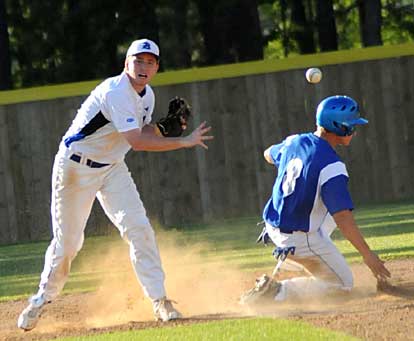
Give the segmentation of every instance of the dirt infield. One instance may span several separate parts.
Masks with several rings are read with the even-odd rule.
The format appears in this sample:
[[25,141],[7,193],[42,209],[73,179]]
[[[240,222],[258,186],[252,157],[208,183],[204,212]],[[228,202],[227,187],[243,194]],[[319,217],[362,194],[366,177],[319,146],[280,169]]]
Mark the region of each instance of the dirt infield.
[[[348,297],[291,305],[279,304],[261,311],[246,311],[236,304],[239,292],[233,287],[222,285],[232,282],[231,278],[227,278],[209,292],[214,292],[215,298],[200,295],[201,292],[207,293],[205,286],[200,288],[203,279],[188,283],[187,296],[177,291],[173,297],[179,299],[178,307],[188,318],[167,324],[153,321],[150,305],[135,288],[118,291],[114,298],[113,286],[110,300],[108,291],[102,290],[96,293],[64,295],[47,307],[37,328],[30,332],[22,332],[15,327],[17,316],[27,303],[21,300],[0,304],[0,340],[50,340],[58,337],[96,334],[112,331],[139,329],[196,323],[214,320],[255,316],[259,315],[304,321],[316,326],[343,332],[367,340],[414,340],[414,259],[390,261],[386,264],[393,274],[393,283],[397,289],[392,293],[377,293],[374,280],[365,266],[357,265],[353,267],[355,278],[355,291]],[[240,290],[247,288],[251,282],[252,278],[236,278],[241,284]],[[212,301],[214,307],[206,305],[206,301]],[[194,296],[188,298],[188,292],[192,292]],[[136,295],[140,296],[137,305]],[[224,279],[215,278],[216,282]],[[206,285],[213,283],[207,281]],[[128,283],[123,279],[123,284]]]

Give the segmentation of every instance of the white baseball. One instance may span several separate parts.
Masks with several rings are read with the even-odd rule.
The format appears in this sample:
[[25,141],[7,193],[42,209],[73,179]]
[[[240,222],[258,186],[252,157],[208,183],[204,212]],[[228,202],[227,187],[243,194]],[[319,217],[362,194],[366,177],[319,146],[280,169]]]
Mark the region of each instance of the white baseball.
[[321,81],[322,77],[322,73],[320,69],[318,68],[309,68],[306,72],[305,76],[306,76],[307,81],[310,83],[318,83]]

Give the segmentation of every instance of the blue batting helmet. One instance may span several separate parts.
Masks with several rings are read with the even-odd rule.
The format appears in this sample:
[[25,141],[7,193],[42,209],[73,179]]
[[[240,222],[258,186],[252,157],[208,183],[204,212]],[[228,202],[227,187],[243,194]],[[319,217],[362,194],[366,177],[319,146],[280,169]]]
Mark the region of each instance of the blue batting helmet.
[[368,120],[360,117],[359,106],[355,100],[347,96],[332,96],[326,98],[320,102],[317,108],[316,117],[317,125],[322,127],[331,132],[339,136],[347,136],[352,135],[357,125],[363,125],[368,123]]

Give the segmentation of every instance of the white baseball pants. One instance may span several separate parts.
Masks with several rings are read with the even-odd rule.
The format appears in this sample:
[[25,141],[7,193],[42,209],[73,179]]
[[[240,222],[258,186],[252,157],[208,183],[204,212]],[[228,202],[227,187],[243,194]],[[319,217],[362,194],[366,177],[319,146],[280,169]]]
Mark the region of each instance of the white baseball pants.
[[322,227],[319,231],[311,233],[299,232],[294,232],[291,234],[282,233],[277,229],[266,223],[266,229],[270,237],[276,246],[284,248],[287,247],[295,247],[295,251],[294,255],[289,254],[288,259],[297,263],[304,267],[312,276],[298,277],[281,281],[281,289],[274,299],[280,301],[291,298],[299,299],[325,295],[338,290],[349,291],[353,288],[353,277],[352,272],[343,256],[339,251],[331,240],[330,235],[333,230],[331,226]]
[[164,280],[164,275],[153,229],[147,217],[146,212],[134,182],[124,162],[99,168],[91,168],[86,165],[70,160],[67,156],[58,154],[55,159],[53,170],[51,211],[54,237],[46,251],[44,269],[42,273],[37,296],[43,295],[45,301],[52,301],[61,291],[68,277],[72,261],[82,247],[84,239],[84,231],[95,197],[97,197],[106,214],[118,229],[122,237],[130,244],[130,257],[136,274],[146,296],[153,300],[165,297]]

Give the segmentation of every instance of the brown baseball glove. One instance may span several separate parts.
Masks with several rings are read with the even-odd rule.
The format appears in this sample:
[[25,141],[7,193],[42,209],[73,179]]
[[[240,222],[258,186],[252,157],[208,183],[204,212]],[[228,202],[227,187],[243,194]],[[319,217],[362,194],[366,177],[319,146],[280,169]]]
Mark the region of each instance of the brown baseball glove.
[[192,114],[190,106],[185,99],[184,99],[177,96],[170,100],[168,109],[168,113],[166,117],[162,118],[156,122],[155,128],[158,135],[166,137],[178,137],[182,135],[184,131],[187,127],[187,123],[189,119]]

